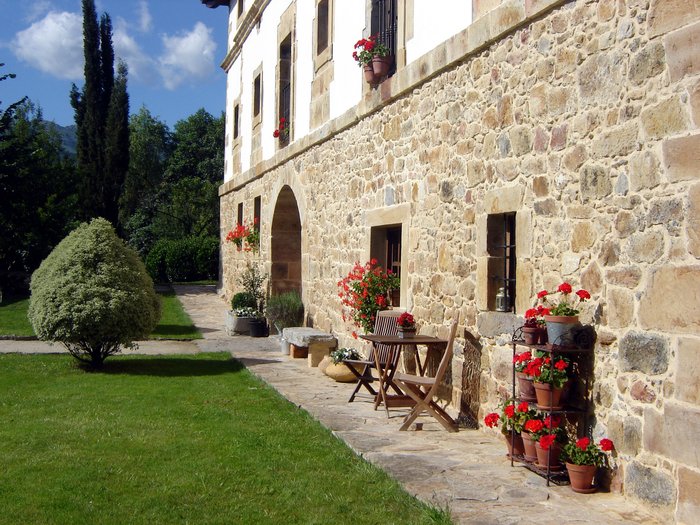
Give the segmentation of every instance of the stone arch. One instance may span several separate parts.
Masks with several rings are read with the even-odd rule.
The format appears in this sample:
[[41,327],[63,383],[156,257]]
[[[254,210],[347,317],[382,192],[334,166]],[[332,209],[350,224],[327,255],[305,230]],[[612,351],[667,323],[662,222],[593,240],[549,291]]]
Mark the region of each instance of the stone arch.
[[296,197],[290,186],[284,185],[279,192],[274,209],[271,227],[271,261],[270,286],[272,294],[277,294],[294,290],[302,294],[302,242],[300,213]]

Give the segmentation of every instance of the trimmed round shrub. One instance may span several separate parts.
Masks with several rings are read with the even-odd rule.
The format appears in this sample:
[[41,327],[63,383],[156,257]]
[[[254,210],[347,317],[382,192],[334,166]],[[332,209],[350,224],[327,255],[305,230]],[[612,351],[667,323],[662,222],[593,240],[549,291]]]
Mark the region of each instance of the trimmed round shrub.
[[154,244],[146,257],[145,266],[152,279],[158,282],[167,282],[167,274],[166,255],[168,252],[173,241],[165,239],[161,239]]
[[120,351],[121,347],[134,347],[133,341],[144,338],[152,332],[160,318],[160,303],[151,279],[137,253],[118,238],[111,224],[102,218],[81,225],[67,236],[51,253],[34,273],[31,282],[31,295],[28,316],[39,339],[63,343],[75,358],[95,368],[100,368],[106,358]]
[[256,300],[254,296],[247,292],[239,292],[234,295],[231,302],[232,310],[236,310],[242,308],[257,308]]

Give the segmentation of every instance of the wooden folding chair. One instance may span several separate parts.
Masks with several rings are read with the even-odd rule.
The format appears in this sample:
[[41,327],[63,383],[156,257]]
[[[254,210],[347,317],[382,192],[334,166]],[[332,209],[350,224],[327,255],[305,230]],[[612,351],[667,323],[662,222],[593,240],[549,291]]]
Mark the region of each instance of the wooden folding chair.
[[[392,350],[395,350],[392,345],[376,344],[373,347],[367,359],[361,360],[345,360],[343,361],[357,378],[358,382],[348,402],[353,402],[360,388],[365,387],[376,400],[380,394],[372,387],[372,383],[379,380],[372,373],[372,369],[376,368],[375,357],[376,352],[379,362],[384,366],[391,366],[390,358],[392,354]],[[373,333],[377,335],[396,336],[398,333],[397,318],[404,312],[397,310],[386,310],[378,312],[375,320],[375,324]],[[375,403],[375,410],[376,410],[378,403]],[[356,365],[361,370],[357,371]]]
[[453,419],[433,399],[452,359],[454,341],[456,334],[459,318],[452,321],[448,343],[439,365],[435,377],[430,377],[400,373],[396,373],[393,379],[405,393],[415,400],[416,404],[405,418],[400,430],[405,431],[423,412],[427,412],[440,422],[444,428],[451,432],[457,432],[457,426]]

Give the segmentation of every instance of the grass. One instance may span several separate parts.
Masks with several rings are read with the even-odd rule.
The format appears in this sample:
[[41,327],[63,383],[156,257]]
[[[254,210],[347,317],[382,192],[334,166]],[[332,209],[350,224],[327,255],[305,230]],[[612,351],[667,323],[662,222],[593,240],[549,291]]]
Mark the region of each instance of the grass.
[[[201,339],[202,335],[196,328],[191,319],[182,307],[174,292],[160,292],[162,308],[162,314],[159,323],[151,335],[150,339]],[[32,327],[27,318],[27,314],[29,299],[4,300],[0,305],[0,335],[21,336],[30,336],[35,335]]]
[[423,504],[402,490],[387,474],[365,462],[308,415],[264,385],[227,354],[202,354],[195,356],[126,356],[110,358],[101,373],[86,373],[74,365],[71,357],[63,355],[7,355],[0,355],[0,458],[0,523],[51,524],[97,523],[104,524],[236,523],[247,524],[302,523],[306,524],[449,523],[448,513]]
[[190,317],[184,310],[179,300],[173,291],[167,292],[159,292],[162,308],[161,319],[149,338],[154,339],[201,339],[202,335],[199,330],[195,327]]
[[25,298],[6,299],[0,304],[0,335],[30,336],[34,335],[33,329],[27,317],[27,313],[29,300]]

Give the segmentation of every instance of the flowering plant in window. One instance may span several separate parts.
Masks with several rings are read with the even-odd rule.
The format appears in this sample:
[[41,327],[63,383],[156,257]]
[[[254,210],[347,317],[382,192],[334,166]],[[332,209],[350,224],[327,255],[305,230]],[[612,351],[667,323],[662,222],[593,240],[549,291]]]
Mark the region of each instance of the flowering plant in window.
[[260,243],[260,235],[257,226],[260,220],[256,217],[252,223],[244,224],[238,224],[233,230],[229,231],[226,237],[226,242],[233,242],[239,249],[242,248],[246,251],[257,251]]
[[376,41],[378,35],[373,35],[366,39],[364,38],[358,40],[354,46],[355,51],[351,54],[360,67],[364,67],[370,63],[374,57],[385,57],[389,55],[389,48],[383,44]]
[[563,449],[563,458],[573,465],[594,465],[600,467],[605,466],[607,459],[606,453],[614,450],[614,444],[610,439],[604,438],[597,445],[589,437],[581,437],[577,441],[567,443]]
[[501,405],[501,414],[495,412],[487,414],[483,420],[487,427],[494,428],[500,424],[502,433],[505,434],[512,430],[518,433],[522,431],[525,423],[536,416],[536,411],[530,408],[528,402],[521,402],[517,404],[514,399],[508,399]]
[[536,382],[543,383],[549,383],[555,388],[562,388],[568,379],[568,375],[567,370],[570,365],[569,360],[558,356],[553,359],[553,357],[542,352],[537,352],[537,356],[529,361],[522,371],[527,375],[533,378]]
[[397,325],[402,328],[409,329],[414,329],[416,325],[415,324],[415,320],[413,315],[407,312],[403,312],[397,319]]
[[[572,286],[567,282],[560,284],[556,291],[551,293],[546,290],[538,291],[537,298],[543,301],[543,303],[552,305],[549,309],[549,313],[543,315],[562,316],[574,316],[578,315],[579,311],[576,307],[580,306],[580,304],[591,297],[588,291],[581,289],[575,292],[576,299],[569,298],[573,291]],[[557,301],[553,301],[548,298],[555,293],[559,293],[561,296]]]
[[[355,325],[363,329],[365,333],[371,333],[373,329],[377,311],[388,309],[389,304],[387,298],[388,293],[392,290],[400,288],[400,278],[389,270],[385,270],[377,264],[377,259],[372,259],[363,266],[357,261],[349,274],[337,283],[340,290],[338,294],[342,305],[349,310],[349,316]],[[347,315],[343,312],[343,321]],[[353,332],[353,337],[357,337],[357,333]]]
[[280,117],[279,124],[278,128],[273,131],[273,137],[278,138],[287,139],[289,132],[289,123],[285,117]]

